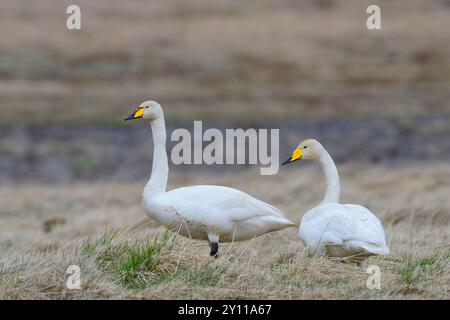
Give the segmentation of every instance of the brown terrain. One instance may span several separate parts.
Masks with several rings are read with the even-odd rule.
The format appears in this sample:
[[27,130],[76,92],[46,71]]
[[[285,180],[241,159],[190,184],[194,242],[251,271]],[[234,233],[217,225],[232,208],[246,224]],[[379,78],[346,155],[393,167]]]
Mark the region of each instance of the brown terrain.
[[[65,26],[67,1],[36,0],[31,2],[2,0],[0,8],[0,299],[146,298],[151,299],[208,298],[309,299],[450,299],[450,32],[450,2],[446,0],[376,1],[382,9],[382,30],[369,31],[365,25],[367,6],[374,1],[344,0],[264,0],[256,2],[191,0],[185,1],[77,1],[82,10],[82,30],[69,32]],[[370,258],[362,267],[332,260],[308,255],[293,228],[243,242],[224,245],[220,259],[210,259],[207,244],[168,234],[152,220],[146,218],[140,204],[141,191],[150,173],[152,145],[148,124],[121,121],[141,102],[152,98],[163,105],[169,132],[180,127],[192,129],[194,120],[203,120],[204,128],[280,128],[280,157],[284,159],[303,138],[320,139],[337,163],[341,176],[344,202],[364,204],[382,220],[391,249],[390,256]],[[319,202],[324,190],[324,178],[316,166],[298,162],[272,176],[259,176],[259,166],[240,165],[218,166],[194,165],[170,166],[170,188],[194,184],[219,184],[238,188],[281,208],[297,224],[305,211]],[[74,264],[81,266],[82,290],[66,289],[67,267]],[[381,272],[381,290],[368,290],[366,266],[379,265]]]

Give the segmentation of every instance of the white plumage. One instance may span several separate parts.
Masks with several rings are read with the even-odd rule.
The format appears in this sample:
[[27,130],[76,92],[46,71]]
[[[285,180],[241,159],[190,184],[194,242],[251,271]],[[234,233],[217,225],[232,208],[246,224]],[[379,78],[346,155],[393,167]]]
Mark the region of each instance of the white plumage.
[[327,182],[327,189],[322,203],[306,212],[302,218],[299,230],[300,237],[305,245],[310,251],[335,257],[350,257],[354,260],[360,261],[371,255],[385,255],[389,253],[382,224],[376,216],[366,208],[360,205],[339,203],[340,191],[339,176],[335,165],[329,154],[317,140],[309,139],[302,142],[295,151],[290,159],[282,164],[286,164],[301,159],[312,159],[318,161],[324,171]]
[[245,240],[273,231],[295,225],[285,218],[279,210],[241,191],[227,187],[210,185],[200,185],[175,189],[165,193],[160,193],[150,197],[144,197],[144,207],[150,216],[172,230],[178,230],[181,235],[195,239],[208,240],[212,242],[227,242]]
[[152,173],[143,193],[143,204],[146,214],[168,228],[178,232],[182,235],[193,239],[208,240],[211,246],[211,255],[216,256],[219,242],[227,242],[245,240],[273,231],[281,230],[296,225],[288,220],[278,209],[241,191],[223,186],[203,185],[179,188],[166,192],[166,188],[168,176],[168,163],[166,149],[166,136],[164,116],[161,106],[153,101],[146,101],[131,115],[124,120],[143,118],[150,119],[154,142],[154,151]]
[[338,257],[363,255],[366,253],[384,255],[389,253],[385,238],[383,227],[378,219],[366,208],[360,205],[332,203],[325,203],[307,211],[302,218],[299,233],[300,236],[309,250]]

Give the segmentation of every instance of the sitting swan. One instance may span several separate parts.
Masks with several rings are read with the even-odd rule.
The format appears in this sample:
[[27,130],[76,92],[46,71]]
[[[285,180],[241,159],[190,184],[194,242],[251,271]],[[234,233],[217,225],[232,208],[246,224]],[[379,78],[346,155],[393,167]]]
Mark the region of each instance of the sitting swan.
[[306,246],[310,251],[335,257],[348,257],[359,262],[372,255],[385,255],[389,253],[389,249],[387,245],[383,228],[378,218],[363,206],[352,204],[339,204],[340,186],[338,171],[330,155],[318,141],[313,139],[309,139],[300,143],[290,158],[281,164],[290,163],[300,159],[310,159],[318,161],[326,176],[327,186],[325,196],[320,204],[306,212],[302,218],[299,230],[299,235]]
[[271,232],[294,226],[296,225],[284,217],[280,210],[241,191],[228,187],[209,185],[202,185],[179,188],[166,192],[166,187],[168,176],[168,162],[166,150],[166,135],[165,122],[162,108],[156,101],[145,101],[133,113],[123,120],[143,118],[150,121],[154,141],[153,164],[151,176],[143,191],[143,206],[146,214],[171,230],[178,232],[182,235],[193,239],[208,240],[211,248],[210,256],[216,256],[218,251],[218,243],[245,240]]

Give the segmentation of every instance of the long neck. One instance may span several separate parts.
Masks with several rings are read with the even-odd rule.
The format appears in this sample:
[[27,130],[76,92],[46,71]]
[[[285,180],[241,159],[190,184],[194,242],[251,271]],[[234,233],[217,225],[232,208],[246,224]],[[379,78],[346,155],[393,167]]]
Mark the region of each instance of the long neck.
[[324,149],[322,154],[318,160],[318,161],[324,172],[326,179],[326,190],[325,195],[321,203],[339,203],[340,197],[340,182],[338,172],[336,167],[331,157],[325,149]]
[[166,187],[168,178],[168,162],[166,148],[166,133],[164,116],[162,115],[151,122],[152,133],[153,137],[154,144],[153,161],[152,170],[150,178],[146,186],[145,185],[144,193],[148,195],[152,195],[158,193],[162,193],[166,191]]

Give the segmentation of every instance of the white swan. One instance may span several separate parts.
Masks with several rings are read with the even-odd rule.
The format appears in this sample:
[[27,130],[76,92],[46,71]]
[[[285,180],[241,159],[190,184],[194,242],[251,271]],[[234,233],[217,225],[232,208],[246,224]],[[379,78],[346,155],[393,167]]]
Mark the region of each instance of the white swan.
[[189,238],[209,241],[211,248],[210,256],[216,256],[218,251],[218,243],[245,240],[273,231],[284,229],[296,225],[284,217],[280,210],[241,191],[228,187],[209,185],[202,185],[179,188],[166,192],[166,188],[168,176],[168,162],[166,150],[166,135],[165,122],[162,107],[155,101],[145,101],[125,120],[143,118],[148,119],[151,124],[154,143],[153,164],[151,176],[143,191],[143,206],[146,214],[171,230],[178,232],[182,235]]
[[299,230],[299,235],[306,246],[310,251],[335,257],[348,257],[352,260],[359,262],[372,255],[385,255],[389,253],[389,249],[387,245],[383,228],[378,218],[366,208],[360,205],[339,203],[340,193],[340,185],[338,171],[330,155],[318,141],[313,139],[309,139],[300,143],[289,159],[285,161],[282,165],[301,159],[309,159],[316,160],[320,165],[325,173],[327,184],[325,196],[320,204],[306,212],[302,218]]

